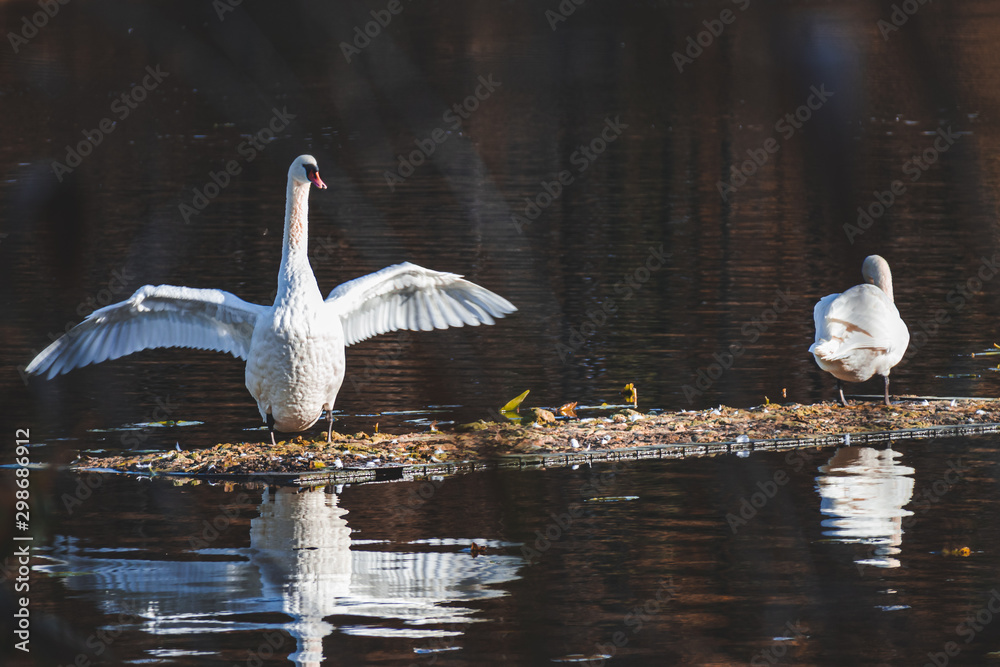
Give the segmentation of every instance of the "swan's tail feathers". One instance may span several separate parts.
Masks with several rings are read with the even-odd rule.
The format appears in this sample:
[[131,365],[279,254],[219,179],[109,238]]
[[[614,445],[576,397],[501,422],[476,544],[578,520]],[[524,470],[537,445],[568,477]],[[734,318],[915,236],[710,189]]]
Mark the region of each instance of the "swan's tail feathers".
[[336,308],[342,319],[346,344],[351,345],[381,333],[398,330],[426,331],[451,327],[490,325],[496,320],[516,311],[516,307],[504,298],[455,274],[433,271],[407,262],[389,267],[339,286],[327,297],[326,302]]
[[891,347],[884,342],[876,340],[867,334],[850,334],[844,338],[838,338],[822,339],[813,344],[809,349],[817,358],[831,362],[845,359],[860,350],[869,350],[879,353],[887,353],[891,351]]
[[145,349],[180,347],[228,352],[239,358],[246,359],[256,319],[267,308],[246,302],[223,290],[148,285],[140,288],[127,300],[94,311],[82,322],[51,344],[31,361],[25,369],[26,374],[44,374],[47,379],[79,367],[114,359]]
[[809,351],[817,357],[826,361],[832,361],[838,359],[843,341],[833,339],[831,340],[822,340],[817,342],[810,346]]
[[837,353],[837,351],[840,347],[840,341],[826,340],[822,340],[809,346],[809,351],[821,359],[826,360],[831,360]]

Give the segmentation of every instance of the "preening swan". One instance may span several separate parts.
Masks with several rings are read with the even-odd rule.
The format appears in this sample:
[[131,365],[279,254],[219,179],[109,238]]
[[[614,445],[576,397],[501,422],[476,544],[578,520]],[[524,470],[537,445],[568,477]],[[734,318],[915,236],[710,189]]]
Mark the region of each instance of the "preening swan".
[[815,342],[809,349],[820,368],[832,374],[836,378],[841,404],[847,406],[841,381],[864,382],[876,374],[883,375],[885,383],[885,404],[891,405],[888,391],[890,370],[902,359],[909,342],[909,333],[894,304],[891,273],[887,262],[877,254],[864,259],[862,271],[865,284],[858,285],[841,294],[832,294],[821,299],[814,308]]
[[505,299],[454,274],[429,270],[410,263],[397,264],[338,286],[323,300],[307,257],[309,183],[325,190],[315,158],[303,154],[292,163],[288,173],[285,222],[277,295],[271,307],[246,302],[226,291],[165,285],[140,287],[128,300],[101,308],[38,354],[26,368],[26,373],[54,376],[76,368],[153,348],[182,347],[222,351],[246,361],[245,384],[256,402],[274,443],[274,431],[297,432],[310,428],[326,410],[329,418],[328,443],[332,437],[333,405],[345,376],[345,347],[379,334],[402,329],[422,331],[491,323],[518,309]]

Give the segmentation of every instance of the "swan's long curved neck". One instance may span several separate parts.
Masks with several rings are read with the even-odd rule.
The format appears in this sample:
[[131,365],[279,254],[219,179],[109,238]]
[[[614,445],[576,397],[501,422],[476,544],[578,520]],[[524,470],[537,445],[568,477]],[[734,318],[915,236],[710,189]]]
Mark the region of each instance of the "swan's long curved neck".
[[866,282],[874,285],[881,289],[888,297],[891,302],[894,302],[893,290],[891,272],[888,264],[881,256],[873,255],[866,258],[862,268],[862,273]]
[[288,297],[290,293],[310,284],[318,290],[308,259],[308,210],[309,184],[299,184],[289,178],[286,196],[286,209],[282,255],[278,279],[278,291],[276,303]]
[[890,301],[894,302],[893,288],[892,283],[891,276],[883,274],[876,283],[887,295]]
[[868,282],[881,289],[888,297],[891,302],[894,302],[893,288],[891,274],[886,271],[879,271],[874,275],[868,277]]

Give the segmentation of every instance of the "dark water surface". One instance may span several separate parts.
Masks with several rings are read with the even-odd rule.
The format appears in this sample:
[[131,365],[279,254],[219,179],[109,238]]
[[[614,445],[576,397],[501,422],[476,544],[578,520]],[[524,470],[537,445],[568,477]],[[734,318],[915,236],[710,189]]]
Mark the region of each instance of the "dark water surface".
[[[911,332],[911,352],[893,372],[893,391],[913,395],[996,396],[1000,381],[991,357],[970,357],[996,343],[997,184],[1000,176],[1000,10],[995,2],[927,3],[892,31],[893,2],[585,2],[563,18],[554,2],[401,2],[387,24],[348,60],[341,45],[386,11],[387,3],[247,2],[70,2],[29,30],[40,5],[21,1],[0,5],[0,256],[2,452],[12,452],[15,429],[29,429],[36,462],[69,462],[79,450],[197,447],[264,436],[238,360],[212,352],[160,349],[28,384],[20,373],[36,351],[94,309],[152,283],[223,288],[258,304],[270,302],[276,285],[287,166],[301,152],[316,155],[329,190],[311,193],[310,257],[322,290],[403,260],[463,275],[511,300],[520,312],[492,327],[382,336],[348,349],[348,378],[338,399],[338,429],[402,431],[483,417],[527,388],[531,405],[616,403],[624,383],[636,383],[642,408],[689,409],[831,399],[834,385],[809,356],[814,302],[858,283],[863,257],[881,253],[894,269],[896,303]],[[573,503],[598,469],[477,475],[443,482],[423,503],[410,502],[419,485],[387,484],[296,494],[106,479],[80,506],[63,502],[79,480],[37,473],[33,609],[57,618],[83,640],[99,628],[123,629],[112,646],[121,660],[171,664],[245,664],[268,637],[280,639],[272,664],[325,655],[329,664],[537,663],[577,653],[593,655],[620,631],[628,641],[609,664],[729,663],[921,664],[952,640],[963,648],[950,662],[981,663],[997,647],[990,624],[967,646],[954,629],[998,587],[993,438],[900,445],[901,454],[823,451],[796,468],[777,455],[640,465],[615,474],[612,495],[639,499],[586,505],[579,520],[529,567],[521,550]],[[790,478],[753,520],[733,533],[725,517],[782,469]],[[922,511],[916,499],[961,456],[974,471]],[[239,512],[208,546],[191,543],[221,506]],[[671,596],[640,629],[628,614],[658,594]],[[240,170],[216,192],[214,178],[232,160]],[[463,552],[472,540],[490,547],[484,556]],[[107,118],[99,144],[85,143]],[[969,557],[939,554],[967,545]],[[880,392],[876,380],[853,391]]]
[[[657,462],[607,464],[573,469],[475,474],[439,481],[361,485],[311,490],[173,486],[169,482],[63,475],[44,478],[57,499],[45,546],[37,548],[32,583],[37,612],[63,616],[64,632],[82,639],[103,631],[83,652],[126,664],[321,664],[543,664],[613,654],[606,664],[923,664],[952,646],[948,664],[983,664],[997,647],[1000,598],[996,553],[1000,540],[995,514],[1000,477],[995,458],[996,436],[900,442],[892,449],[857,447]],[[71,661],[76,651],[66,648],[52,660]],[[472,542],[488,549],[472,556]]]

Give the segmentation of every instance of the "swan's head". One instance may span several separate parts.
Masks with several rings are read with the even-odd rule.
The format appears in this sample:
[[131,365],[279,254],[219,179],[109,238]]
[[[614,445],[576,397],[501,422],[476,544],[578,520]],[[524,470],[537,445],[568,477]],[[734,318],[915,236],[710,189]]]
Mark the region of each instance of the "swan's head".
[[876,255],[871,255],[864,260],[862,271],[863,277],[866,283],[872,284],[880,288],[893,300],[892,278],[889,266],[886,260],[880,256]]
[[308,185],[310,182],[317,187],[321,189],[326,189],[326,185],[320,177],[316,159],[310,155],[302,155],[294,160],[288,172],[289,179],[293,181],[297,184]]

